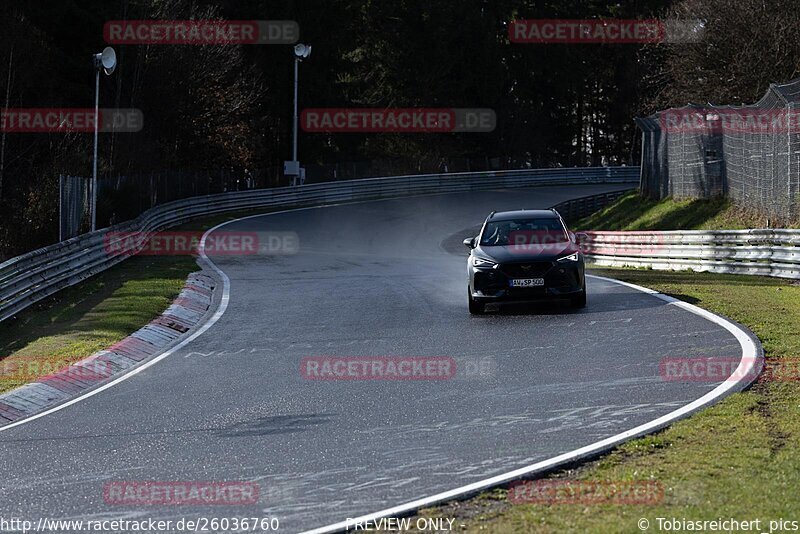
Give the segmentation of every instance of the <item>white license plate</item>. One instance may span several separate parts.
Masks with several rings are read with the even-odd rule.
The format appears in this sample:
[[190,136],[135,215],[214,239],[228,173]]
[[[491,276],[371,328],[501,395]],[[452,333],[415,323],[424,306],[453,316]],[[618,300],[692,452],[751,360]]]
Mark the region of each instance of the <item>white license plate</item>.
[[537,287],[544,286],[544,278],[533,278],[531,279],[514,279],[510,280],[510,287]]

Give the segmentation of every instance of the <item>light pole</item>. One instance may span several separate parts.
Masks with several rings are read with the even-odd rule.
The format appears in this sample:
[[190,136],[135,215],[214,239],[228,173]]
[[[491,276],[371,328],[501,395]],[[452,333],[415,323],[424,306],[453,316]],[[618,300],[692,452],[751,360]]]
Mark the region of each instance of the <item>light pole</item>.
[[293,185],[297,185],[298,177],[301,173],[298,158],[298,109],[299,63],[310,56],[312,46],[299,43],[294,48],[295,61],[294,62],[294,97],[293,120],[293,140],[292,161],[285,164],[285,174],[293,176]]
[[100,74],[101,68],[106,75],[110,75],[115,69],[117,64],[115,51],[110,47],[106,47],[103,52],[93,55],[93,64],[96,72],[95,89],[94,137],[93,158],[93,172],[91,186],[91,204],[90,208],[91,216],[91,231],[96,231],[97,175],[98,145],[98,136],[100,116],[99,115],[99,86]]

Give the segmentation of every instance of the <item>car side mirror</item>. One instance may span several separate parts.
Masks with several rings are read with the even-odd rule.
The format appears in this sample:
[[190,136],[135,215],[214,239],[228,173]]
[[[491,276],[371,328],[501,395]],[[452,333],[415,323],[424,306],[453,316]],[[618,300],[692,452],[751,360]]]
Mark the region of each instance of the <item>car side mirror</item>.
[[471,249],[475,248],[475,238],[468,238],[463,240],[463,244],[468,248]]
[[579,232],[575,234],[575,239],[576,243],[580,245],[585,243],[589,241],[589,236],[587,233],[583,232]]

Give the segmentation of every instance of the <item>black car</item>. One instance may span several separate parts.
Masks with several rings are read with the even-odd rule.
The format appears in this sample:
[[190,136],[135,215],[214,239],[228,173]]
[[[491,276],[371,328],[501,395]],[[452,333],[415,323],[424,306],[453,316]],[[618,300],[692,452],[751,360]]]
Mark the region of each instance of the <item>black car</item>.
[[584,308],[586,303],[585,266],[578,240],[583,234],[576,235],[568,230],[560,214],[555,209],[547,210],[526,210],[494,212],[486,219],[478,236],[463,241],[471,251],[467,262],[469,311],[473,314],[483,314],[487,302],[534,301],[545,299],[568,299],[573,308]]

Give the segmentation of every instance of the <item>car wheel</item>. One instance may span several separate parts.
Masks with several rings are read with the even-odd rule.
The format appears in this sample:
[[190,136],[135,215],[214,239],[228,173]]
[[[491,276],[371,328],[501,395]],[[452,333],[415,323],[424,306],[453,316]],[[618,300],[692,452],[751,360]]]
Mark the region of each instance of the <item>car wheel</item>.
[[477,301],[472,297],[471,292],[468,287],[468,300],[469,310],[470,314],[476,315],[480,315],[484,314],[485,310],[485,305]]
[[572,297],[570,302],[572,308],[578,309],[585,308],[587,301],[586,290],[585,285],[581,292],[576,296]]

